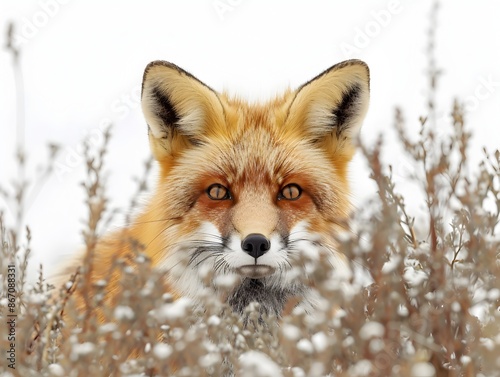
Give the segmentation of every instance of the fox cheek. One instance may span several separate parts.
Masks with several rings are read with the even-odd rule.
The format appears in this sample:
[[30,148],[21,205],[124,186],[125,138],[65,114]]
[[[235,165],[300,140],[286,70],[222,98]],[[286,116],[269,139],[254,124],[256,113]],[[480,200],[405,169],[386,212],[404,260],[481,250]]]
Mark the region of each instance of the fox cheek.
[[213,203],[214,201],[207,198],[200,197],[186,216],[196,223],[208,222],[216,228],[221,235],[226,235],[231,231],[230,227],[231,223],[230,219],[231,217],[231,213],[230,206],[225,203]]

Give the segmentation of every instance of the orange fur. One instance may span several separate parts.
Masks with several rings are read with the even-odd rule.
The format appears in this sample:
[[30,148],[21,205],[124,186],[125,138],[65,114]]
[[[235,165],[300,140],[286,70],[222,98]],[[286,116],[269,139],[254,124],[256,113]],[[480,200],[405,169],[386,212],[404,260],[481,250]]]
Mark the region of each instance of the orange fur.
[[[106,238],[97,245],[92,266],[92,281],[108,280],[107,297],[110,302],[120,289],[118,274],[108,277],[110,265],[118,258],[126,260],[132,253],[128,238],[137,240],[151,259],[153,265],[166,271],[165,290],[176,296],[192,294],[193,289],[184,287],[186,276],[172,270],[172,253],[191,252],[174,248],[180,241],[188,243],[193,237],[203,237],[200,227],[209,222],[226,240],[234,236],[238,243],[250,234],[286,239],[297,224],[306,220],[307,231],[320,237],[323,244],[337,257],[342,258],[341,252],[336,249],[333,235],[347,218],[350,210],[347,166],[354,153],[353,142],[366,112],[369,93],[369,74],[365,64],[358,61],[349,61],[336,65],[294,91],[290,90],[265,104],[252,104],[214,91],[180,68],[165,62],[153,62],[146,68],[143,85],[143,110],[148,124],[151,150],[159,164],[160,172],[158,182],[151,200],[130,227]],[[206,194],[210,184],[219,184],[229,189],[232,199],[214,201]],[[296,184],[303,190],[298,200],[283,200],[279,191],[288,184]],[[75,297],[80,308],[86,305],[82,292],[77,290]],[[182,268],[194,268],[187,263]]]

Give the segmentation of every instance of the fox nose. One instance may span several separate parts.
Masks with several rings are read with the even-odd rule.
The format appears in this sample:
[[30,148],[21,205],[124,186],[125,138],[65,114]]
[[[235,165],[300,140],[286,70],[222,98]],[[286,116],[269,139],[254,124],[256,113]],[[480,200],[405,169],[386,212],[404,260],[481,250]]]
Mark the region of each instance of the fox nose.
[[242,242],[242,249],[250,255],[256,259],[266,253],[270,248],[270,242],[264,235],[260,234],[252,233],[247,236]]

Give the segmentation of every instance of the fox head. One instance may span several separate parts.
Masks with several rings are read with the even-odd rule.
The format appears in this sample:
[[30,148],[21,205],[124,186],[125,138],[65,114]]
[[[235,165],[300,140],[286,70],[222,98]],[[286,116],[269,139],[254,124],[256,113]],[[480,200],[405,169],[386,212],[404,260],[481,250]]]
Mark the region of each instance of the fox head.
[[160,175],[154,199],[155,217],[151,221],[163,221],[159,234],[152,234],[159,243],[149,252],[156,264],[168,271],[168,283],[178,295],[196,297],[204,286],[199,270],[210,269],[215,276],[232,274],[237,276],[238,282],[227,300],[234,310],[240,312],[252,301],[257,301],[266,312],[279,314],[290,297],[299,296],[308,306],[313,304],[307,288],[293,279],[292,265],[302,250],[319,246],[328,251],[329,260],[336,270],[347,269],[343,255],[335,246],[334,236],[348,217],[350,208],[347,166],[354,153],[354,140],[357,136],[369,103],[369,71],[366,64],[357,60],[349,60],[333,66],[295,90],[289,90],[268,103],[250,104],[217,92],[174,64],[162,61],[151,62],[145,70],[142,89],[142,107],[148,125],[151,150],[159,164]]

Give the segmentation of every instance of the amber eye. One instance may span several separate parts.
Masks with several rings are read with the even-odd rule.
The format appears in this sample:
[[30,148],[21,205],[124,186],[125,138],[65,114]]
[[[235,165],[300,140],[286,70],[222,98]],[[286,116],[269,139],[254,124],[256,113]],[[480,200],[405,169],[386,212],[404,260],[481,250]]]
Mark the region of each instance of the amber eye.
[[213,184],[208,187],[206,191],[209,198],[213,200],[226,200],[231,199],[231,196],[229,191],[227,188],[220,184]]
[[282,188],[279,194],[278,199],[295,200],[296,200],[301,196],[302,190],[300,186],[296,184],[292,183],[287,185]]

